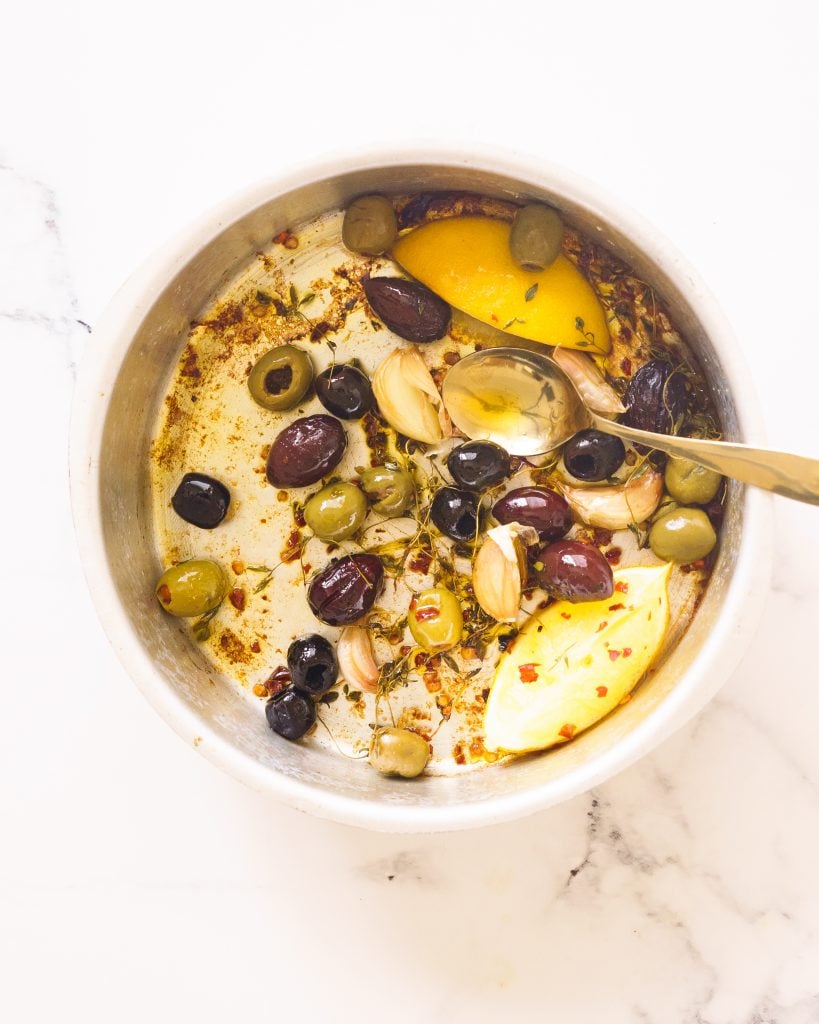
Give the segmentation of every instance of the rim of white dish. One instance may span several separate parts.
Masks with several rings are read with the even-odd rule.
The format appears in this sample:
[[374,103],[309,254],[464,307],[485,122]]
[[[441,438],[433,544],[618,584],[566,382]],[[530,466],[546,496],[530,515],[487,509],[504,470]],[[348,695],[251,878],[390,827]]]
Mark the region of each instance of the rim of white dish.
[[519,818],[581,794],[637,761],[684,724],[711,699],[739,662],[763,609],[771,573],[771,497],[753,488],[744,489],[742,537],[734,569],[716,625],[675,687],[641,723],[608,750],[558,778],[508,795],[494,795],[478,803],[407,807],[340,795],[277,773],[255,761],[213,730],[165,682],[139,640],[121,604],[107,560],[100,516],[99,450],[108,403],[123,358],[139,324],[165,286],[192,256],[229,225],[278,194],[349,172],[425,163],[504,174],[525,184],[559,190],[617,228],[656,263],[686,297],[717,350],[728,379],[743,439],[756,445],[763,442],[761,411],[750,374],[724,315],[695,270],[659,231],[621,201],[568,169],[533,156],[470,145],[468,155],[458,148],[421,143],[400,148],[370,148],[304,164],[246,189],[201,216],[146,261],[118,290],[91,336],[81,364],[73,404],[70,437],[70,474],[73,512],[80,555],[97,614],[118,659],[151,705],[182,738],[194,744],[210,761],[239,780],[294,807],[336,821],[382,831],[421,832],[470,828]]

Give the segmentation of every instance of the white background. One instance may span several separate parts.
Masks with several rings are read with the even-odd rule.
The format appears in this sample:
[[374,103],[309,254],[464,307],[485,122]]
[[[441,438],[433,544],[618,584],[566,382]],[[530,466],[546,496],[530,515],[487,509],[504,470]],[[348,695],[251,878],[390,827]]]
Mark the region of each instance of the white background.
[[819,625],[819,510],[776,501],[776,568],[765,620],[742,665],[712,706],[656,753],[592,794],[524,822],[446,837],[383,837],[311,820],[245,790],[185,746],[144,703],[111,654],[94,617],[75,556],[66,493],[66,438],[74,364],[105,303],[124,277],[169,235],[231,192],[300,161],[352,146],[419,140],[504,146],[562,163],[605,185],[653,221],[693,261],[719,298],[749,358],[773,443],[819,457],[817,282],[819,76],[812,3],[501,3],[142,3],[132,6],[81,2],[6,7],[0,68],[0,318],[2,477],[0,788],[0,1019],[8,1022],[284,1019],[480,1022],[512,1019],[609,1024],[805,1024],[819,1020],[819,680],[814,653]]

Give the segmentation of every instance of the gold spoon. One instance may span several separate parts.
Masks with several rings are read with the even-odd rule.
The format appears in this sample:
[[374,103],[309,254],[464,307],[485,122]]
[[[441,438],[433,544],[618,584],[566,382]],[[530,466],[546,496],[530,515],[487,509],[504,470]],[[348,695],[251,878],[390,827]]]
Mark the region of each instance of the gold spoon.
[[469,438],[494,441],[515,456],[541,455],[565,443],[578,431],[590,427],[692,461],[723,475],[793,499],[819,505],[819,460],[735,443],[673,436],[632,428],[598,415],[589,410],[563,370],[548,356],[522,348],[490,348],[464,357],[449,370],[442,385],[443,403],[454,424]]

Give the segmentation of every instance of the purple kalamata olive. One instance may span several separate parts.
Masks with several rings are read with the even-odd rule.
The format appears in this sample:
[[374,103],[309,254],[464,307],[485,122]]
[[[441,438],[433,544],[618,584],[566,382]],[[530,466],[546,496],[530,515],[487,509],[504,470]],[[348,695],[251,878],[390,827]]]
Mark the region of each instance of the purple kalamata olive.
[[683,375],[664,360],[656,359],[642,366],[629,382],[624,399],[627,411],[621,420],[627,426],[659,433],[670,434],[677,428],[685,415],[688,403],[686,385]]
[[604,600],[613,594],[613,576],[611,567],[606,559],[596,547],[577,541],[563,539],[544,547],[536,554],[535,563],[538,584],[553,597],[574,602]]
[[355,554],[334,559],[314,577],[308,589],[308,602],[313,613],[319,620],[331,626],[344,626],[356,622],[371,609],[380,591],[383,580],[383,566],[378,556],[371,554]]
[[266,473],[268,481],[276,487],[306,486],[317,482],[339,463],[346,449],[347,439],[343,426],[337,419],[323,413],[297,419],[279,433],[272,445],[267,461]]
[[422,284],[397,278],[369,278],[363,285],[366,296],[372,309],[391,331],[400,337],[413,342],[428,342],[442,338],[447,332],[451,318],[451,309],[446,302]]
[[543,541],[556,540],[566,534],[572,525],[572,517],[569,505],[561,495],[545,488],[535,487],[522,487],[510,491],[496,502],[492,510],[493,517],[501,524],[517,523],[530,526],[537,530]]

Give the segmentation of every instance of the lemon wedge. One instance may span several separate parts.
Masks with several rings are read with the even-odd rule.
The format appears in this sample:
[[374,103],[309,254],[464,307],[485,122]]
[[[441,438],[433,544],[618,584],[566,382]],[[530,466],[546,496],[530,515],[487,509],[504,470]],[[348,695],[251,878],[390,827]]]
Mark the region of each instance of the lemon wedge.
[[402,236],[393,246],[392,256],[410,274],[454,307],[477,319],[521,338],[556,346],[581,350],[594,354],[607,354],[611,344],[604,312],[592,286],[572,262],[561,254],[546,270],[534,273],[522,270],[512,259],[509,248],[510,225],[502,221],[477,217],[457,217],[428,223]]
[[649,668],[660,650],[669,622],[668,580],[671,566],[667,564],[655,567],[633,567],[614,572],[615,589],[612,597],[602,601],[575,604],[560,600],[529,620],[499,664],[484,716],[485,746],[488,751],[518,753],[546,748],[571,739],[606,715],[625,698]]

